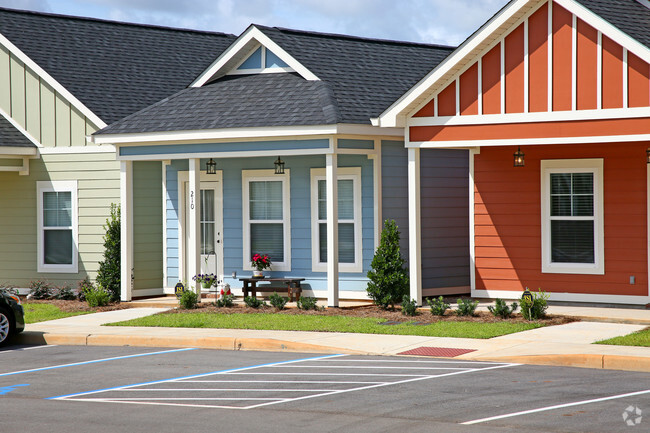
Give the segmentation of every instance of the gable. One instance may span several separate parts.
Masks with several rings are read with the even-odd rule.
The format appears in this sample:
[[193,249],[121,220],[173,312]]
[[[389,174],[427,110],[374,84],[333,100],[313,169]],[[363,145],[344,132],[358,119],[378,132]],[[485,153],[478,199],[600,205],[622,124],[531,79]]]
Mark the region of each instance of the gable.
[[232,70],[227,73],[230,74],[244,74],[265,73],[288,72],[294,72],[294,70],[288,66],[288,64],[266,47],[262,45],[260,45],[255,48],[251,54]]

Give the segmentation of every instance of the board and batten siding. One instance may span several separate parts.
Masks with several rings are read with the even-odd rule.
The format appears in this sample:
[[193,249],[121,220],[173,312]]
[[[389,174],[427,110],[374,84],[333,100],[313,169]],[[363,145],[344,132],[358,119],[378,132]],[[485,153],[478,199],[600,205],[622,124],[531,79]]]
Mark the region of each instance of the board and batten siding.
[[[469,209],[467,197],[468,185],[468,155],[466,150],[445,150],[427,149],[420,152],[421,178],[421,223],[422,285],[423,289],[436,289],[449,288],[461,292],[469,292],[470,277],[469,256]],[[400,246],[403,258],[408,261],[408,185],[407,152],[402,141],[382,141],[382,219],[395,219],[401,233]]]
[[[19,176],[15,173],[0,171],[0,227],[0,282],[20,288],[29,287],[30,282],[39,279],[58,285],[68,284],[75,288],[78,282],[88,276],[92,281],[97,277],[98,264],[103,258],[103,244],[104,226],[109,215],[111,203],[119,203],[119,164],[112,153],[88,154],[42,155],[40,160],[30,160],[30,176]],[[59,273],[37,273],[37,181],[66,181],[78,180],[78,198],[79,228],[78,232],[79,268],[77,274]]]
[[0,45],[0,109],[26,130],[29,134],[46,147],[86,146],[86,136],[91,134],[99,128],[94,124],[34,72],[21,61],[11,54],[5,47]]

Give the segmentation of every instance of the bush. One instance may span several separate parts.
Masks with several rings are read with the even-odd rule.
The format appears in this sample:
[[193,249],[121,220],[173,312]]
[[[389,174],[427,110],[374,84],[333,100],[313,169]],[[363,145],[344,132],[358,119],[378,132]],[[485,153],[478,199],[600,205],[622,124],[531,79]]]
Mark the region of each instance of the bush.
[[538,292],[532,292],[533,300],[531,302],[523,298],[520,301],[521,310],[523,317],[527,320],[537,320],[545,317],[547,308],[548,308],[547,301],[550,297],[550,295],[538,288]]
[[18,291],[14,286],[3,283],[0,283],[0,293],[5,293],[11,295],[18,296]]
[[55,299],[60,300],[75,300],[77,297],[71,288],[67,285],[66,285],[56,289],[56,293],[54,296]]
[[505,301],[499,298],[495,298],[495,306],[487,306],[488,310],[496,317],[499,317],[503,319],[507,319],[517,310],[518,306],[517,302],[513,302],[510,307],[509,307]]
[[87,303],[89,307],[99,307],[108,305],[110,301],[110,293],[103,288],[99,287],[99,288],[92,287],[92,288],[85,289],[85,298]]
[[245,304],[250,307],[253,308],[257,309],[267,304],[262,300],[258,299],[254,296],[248,296],[244,298],[244,300]]
[[299,309],[306,310],[319,310],[319,308],[317,304],[317,298],[311,297],[306,297],[300,296],[300,297],[297,301],[297,306]]
[[416,316],[417,314],[417,306],[418,308],[417,302],[414,298],[412,301],[408,295],[404,295],[403,298],[401,306],[402,306],[402,313],[403,315],[412,316]]
[[120,242],[121,236],[121,222],[120,207],[113,203],[110,210],[110,217],[106,220],[104,240],[104,260],[99,263],[99,268],[97,278],[97,284],[108,291],[112,301],[119,302],[121,297],[121,246]]
[[187,290],[182,293],[179,299],[179,304],[181,308],[187,309],[191,309],[195,308],[198,302],[198,296],[196,292],[192,290]]
[[473,301],[470,299],[457,299],[458,307],[455,313],[459,316],[474,316],[475,310],[479,303],[479,301]]
[[369,282],[367,288],[367,293],[375,304],[385,309],[389,308],[394,309],[395,304],[401,302],[404,295],[408,295],[409,283],[408,271],[404,266],[405,262],[400,253],[400,233],[394,220],[387,220],[381,235],[381,240],[371,263],[371,269],[367,275]]
[[86,279],[80,281],[77,286],[77,299],[82,302],[86,301],[85,292],[90,289],[94,289],[95,287],[88,277],[84,278]]
[[39,280],[30,282],[30,291],[28,295],[29,298],[38,300],[49,299],[53,298],[54,292],[53,287],[49,283]]
[[287,298],[281,296],[276,293],[278,292],[274,292],[269,298],[270,302],[272,306],[279,310],[283,310],[284,309],[287,302]]
[[226,295],[223,295],[215,302],[215,306],[219,308],[226,307],[232,307],[234,304],[234,295],[230,294]]
[[450,308],[450,304],[445,302],[442,296],[438,298],[427,299],[427,302],[430,307],[431,312],[433,315],[442,316],[445,314],[446,310]]

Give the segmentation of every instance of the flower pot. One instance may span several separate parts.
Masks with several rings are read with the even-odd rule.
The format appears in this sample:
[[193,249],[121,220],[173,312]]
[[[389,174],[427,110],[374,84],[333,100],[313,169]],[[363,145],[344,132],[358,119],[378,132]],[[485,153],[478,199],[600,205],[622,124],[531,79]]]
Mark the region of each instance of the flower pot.
[[263,270],[254,270],[253,273],[253,278],[264,278]]
[[211,282],[203,281],[202,283],[202,287],[206,289],[209,289],[212,285],[212,283]]

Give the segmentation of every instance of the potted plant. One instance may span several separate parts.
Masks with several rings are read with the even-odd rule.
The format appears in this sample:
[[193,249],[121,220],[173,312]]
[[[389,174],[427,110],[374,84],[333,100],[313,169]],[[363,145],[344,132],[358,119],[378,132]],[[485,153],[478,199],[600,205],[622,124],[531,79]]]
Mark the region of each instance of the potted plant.
[[257,254],[257,253],[252,256],[251,263],[255,269],[253,272],[253,278],[264,278],[263,271],[265,269],[269,269],[271,265],[271,260],[269,256],[265,254]]
[[217,277],[215,274],[209,273],[211,274],[198,274],[193,277],[193,280],[202,285],[202,287],[208,289],[214,285],[217,281]]

